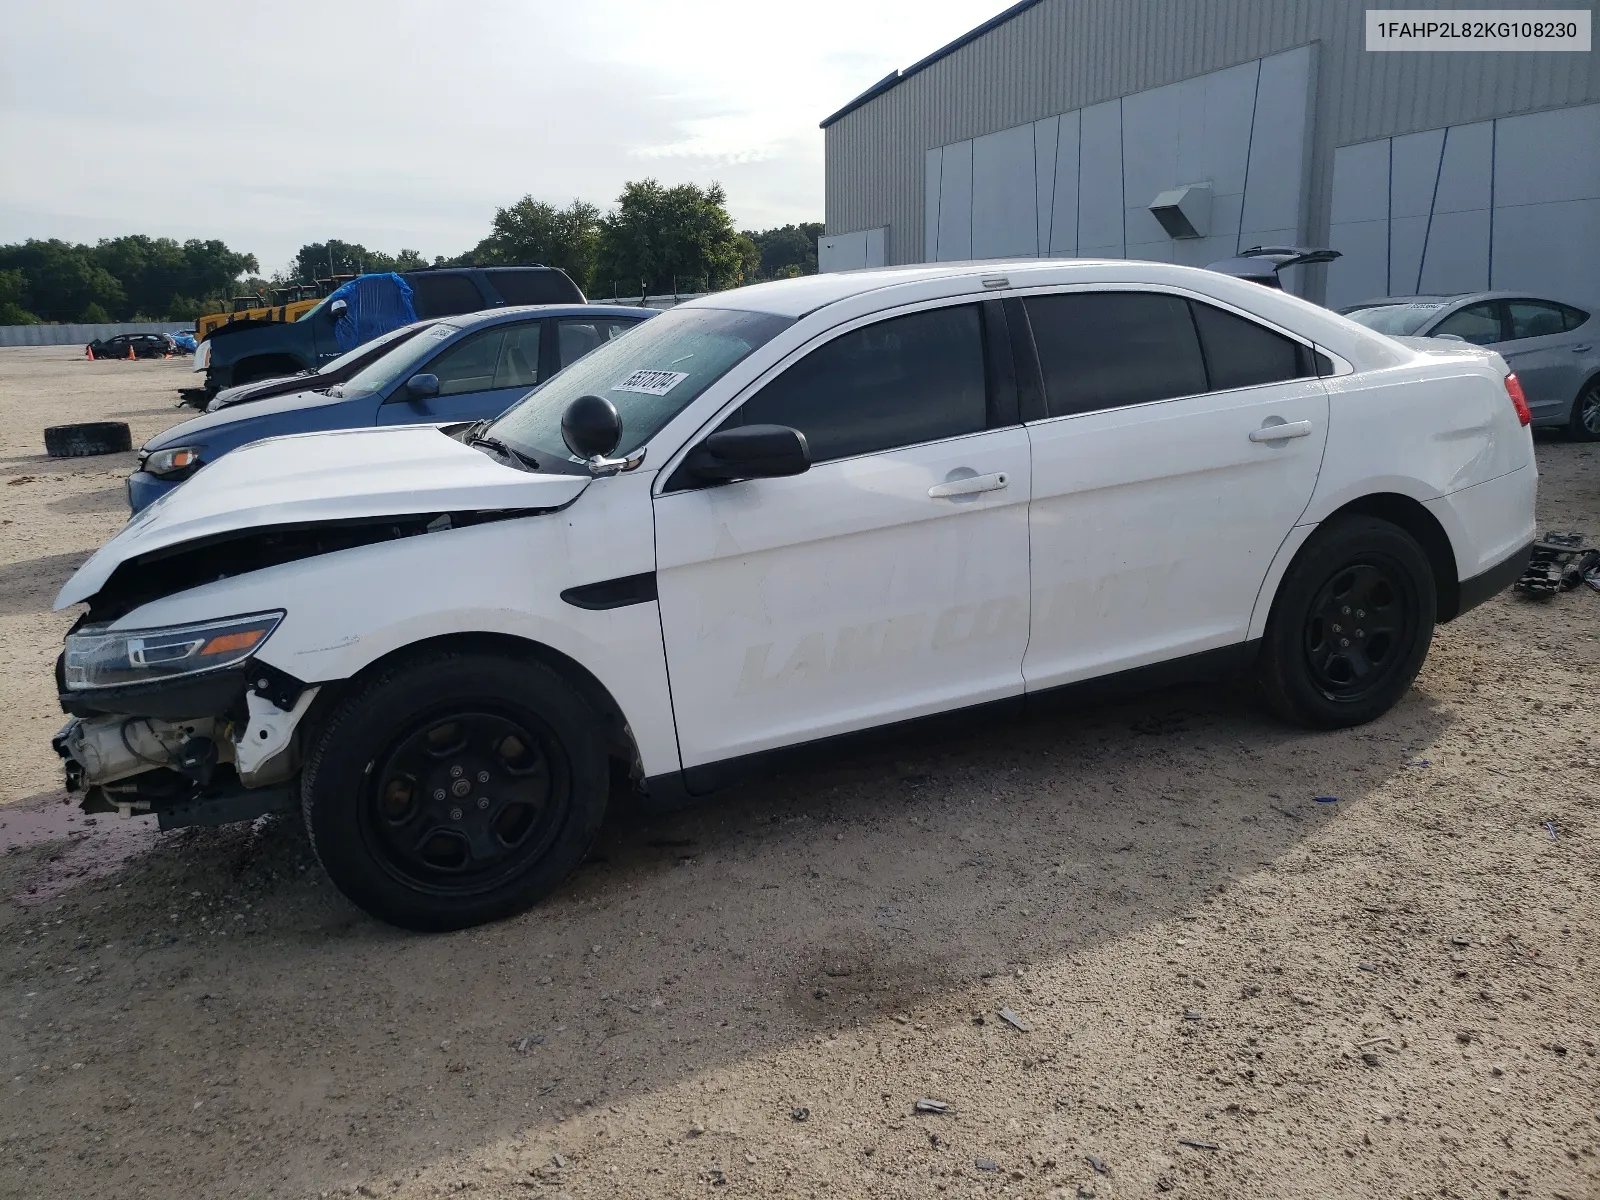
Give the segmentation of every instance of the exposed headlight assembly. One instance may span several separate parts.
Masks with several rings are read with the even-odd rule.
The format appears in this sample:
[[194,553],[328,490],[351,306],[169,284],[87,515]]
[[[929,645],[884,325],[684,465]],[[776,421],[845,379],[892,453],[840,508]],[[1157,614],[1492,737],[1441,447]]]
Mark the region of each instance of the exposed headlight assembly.
[[199,468],[203,464],[199,447],[176,447],[149,453],[141,462],[142,469],[161,478],[173,478],[186,476]]
[[276,611],[166,628],[127,630],[82,630],[65,638],[64,673],[67,688],[73,691],[157,681],[216,670],[242,661],[262,646],[286,614]]

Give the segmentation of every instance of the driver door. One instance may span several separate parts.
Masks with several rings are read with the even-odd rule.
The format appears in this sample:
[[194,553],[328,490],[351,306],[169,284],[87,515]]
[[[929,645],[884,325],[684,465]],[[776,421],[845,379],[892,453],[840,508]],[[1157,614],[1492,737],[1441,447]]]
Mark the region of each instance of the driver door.
[[1029,614],[1028,512],[1030,464],[1027,434],[1017,421],[1014,390],[987,373],[983,306],[971,303],[933,308],[861,324],[809,349],[746,399],[723,425],[778,424],[798,429],[807,437],[813,464],[805,474],[706,486],[675,471],[655,501],[659,604],[682,761],[691,790],[714,786],[713,775],[695,770],[721,760],[1020,694]]

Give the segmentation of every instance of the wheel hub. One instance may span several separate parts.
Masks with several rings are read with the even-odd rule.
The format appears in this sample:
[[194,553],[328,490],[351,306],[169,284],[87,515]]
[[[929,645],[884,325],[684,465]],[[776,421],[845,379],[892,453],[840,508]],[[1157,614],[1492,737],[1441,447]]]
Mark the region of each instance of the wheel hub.
[[501,874],[543,851],[558,805],[553,803],[549,746],[520,723],[494,714],[458,713],[428,721],[398,742],[380,770],[371,825],[389,865],[409,879],[452,890]]
[[1358,564],[1344,568],[1330,578],[1313,600],[1305,630],[1304,645],[1312,679],[1327,697],[1340,700],[1358,700],[1383,685],[1404,656],[1410,624],[1405,590],[1389,568],[1373,564]]

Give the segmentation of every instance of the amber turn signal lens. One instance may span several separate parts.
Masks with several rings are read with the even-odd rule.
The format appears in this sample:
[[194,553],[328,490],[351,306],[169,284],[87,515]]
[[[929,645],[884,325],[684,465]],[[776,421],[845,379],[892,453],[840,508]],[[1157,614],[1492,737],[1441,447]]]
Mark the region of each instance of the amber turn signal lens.
[[201,651],[201,655],[209,655],[242,651],[251,648],[261,640],[266,630],[256,629],[225,634],[211,639]]

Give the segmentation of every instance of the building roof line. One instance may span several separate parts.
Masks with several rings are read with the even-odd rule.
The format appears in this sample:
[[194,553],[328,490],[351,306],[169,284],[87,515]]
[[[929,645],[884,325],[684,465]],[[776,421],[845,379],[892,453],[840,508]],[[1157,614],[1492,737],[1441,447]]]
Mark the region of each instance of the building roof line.
[[1043,0],[1020,0],[995,16],[906,68],[892,72],[820,122],[819,127],[825,129],[846,115],[936,62],[950,55],[1041,2]]

